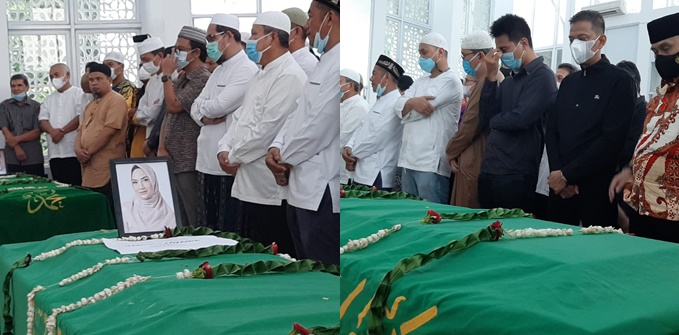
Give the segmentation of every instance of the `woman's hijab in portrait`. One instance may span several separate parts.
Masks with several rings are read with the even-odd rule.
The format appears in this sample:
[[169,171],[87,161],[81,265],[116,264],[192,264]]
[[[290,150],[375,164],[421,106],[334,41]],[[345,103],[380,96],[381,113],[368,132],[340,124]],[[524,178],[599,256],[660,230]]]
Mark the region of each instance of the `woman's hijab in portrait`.
[[125,203],[122,207],[123,213],[123,222],[127,233],[162,231],[166,226],[172,228],[176,227],[176,221],[175,214],[172,207],[168,204],[162,196],[155,171],[148,164],[135,164],[131,170],[131,181],[134,194],[133,201]]

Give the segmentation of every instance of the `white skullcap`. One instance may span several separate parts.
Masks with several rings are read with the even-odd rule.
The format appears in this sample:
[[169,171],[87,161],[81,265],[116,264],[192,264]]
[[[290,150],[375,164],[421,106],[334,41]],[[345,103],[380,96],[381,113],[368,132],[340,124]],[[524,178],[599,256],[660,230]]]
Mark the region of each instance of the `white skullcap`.
[[240,32],[241,36],[241,41],[246,41],[250,39],[251,35],[251,33],[249,32]]
[[105,55],[104,61],[111,60],[117,62],[121,64],[125,64],[124,63],[125,58],[123,54],[117,51],[111,51]]
[[142,67],[138,69],[138,78],[140,81],[143,80],[149,80],[151,76],[144,68],[145,67]]
[[238,17],[235,16],[230,14],[215,14],[212,18],[210,24],[213,24],[233,29],[238,31],[239,29],[239,22]]
[[259,14],[253,25],[258,25],[267,26],[272,28],[281,30],[285,32],[289,32],[291,27],[290,18],[285,14],[281,12],[271,11]]
[[304,26],[308,20],[308,16],[306,12],[299,8],[293,7],[281,11],[289,17],[292,24],[295,24],[299,26]]
[[139,44],[138,44],[137,48],[140,56],[153,51],[160,49],[164,49],[164,46],[160,38],[156,37],[152,37],[145,40]]
[[357,71],[350,69],[342,69],[340,72],[340,76],[342,76],[354,81],[360,84],[362,84],[361,76],[360,75]]
[[477,50],[488,49],[494,49],[495,47],[492,39],[488,33],[484,31],[475,31],[462,38],[461,43],[461,49]]
[[419,43],[423,43],[426,44],[439,48],[443,48],[441,49],[447,50],[447,44],[445,38],[440,34],[433,32],[432,32],[423,36]]

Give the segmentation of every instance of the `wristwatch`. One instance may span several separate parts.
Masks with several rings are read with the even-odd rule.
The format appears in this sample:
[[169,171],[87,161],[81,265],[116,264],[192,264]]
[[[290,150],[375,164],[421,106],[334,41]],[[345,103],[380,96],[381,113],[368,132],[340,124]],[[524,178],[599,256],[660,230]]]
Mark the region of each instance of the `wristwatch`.
[[161,80],[163,83],[167,81],[171,80],[171,78],[169,76],[165,75],[164,74],[161,78]]

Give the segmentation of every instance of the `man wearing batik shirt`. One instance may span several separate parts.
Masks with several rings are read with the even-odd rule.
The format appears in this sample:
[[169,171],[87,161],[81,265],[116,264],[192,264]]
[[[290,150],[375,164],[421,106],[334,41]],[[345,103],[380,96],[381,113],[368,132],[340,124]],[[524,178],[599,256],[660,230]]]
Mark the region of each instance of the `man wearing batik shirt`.
[[613,178],[609,191],[610,199],[614,200],[615,193],[624,188],[624,199],[632,208],[630,219],[630,232],[638,236],[679,243],[679,169],[679,83],[679,12],[649,22],[647,26],[652,50],[655,56],[655,66],[662,79],[657,96],[650,101],[647,107],[647,114],[642,134],[636,147],[630,168],[626,168]]

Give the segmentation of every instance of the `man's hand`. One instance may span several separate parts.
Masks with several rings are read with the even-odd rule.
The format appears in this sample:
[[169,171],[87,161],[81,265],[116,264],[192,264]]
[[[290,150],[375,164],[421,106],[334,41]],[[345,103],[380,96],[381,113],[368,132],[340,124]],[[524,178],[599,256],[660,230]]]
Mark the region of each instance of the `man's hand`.
[[219,124],[225,122],[226,118],[226,116],[222,116],[224,117],[216,118],[212,118],[202,117],[201,122],[206,125],[214,125]]
[[177,71],[177,61],[174,57],[173,53],[165,56],[165,57],[161,62],[161,70],[163,74],[167,76],[171,76],[176,69]]
[[633,182],[633,176],[631,168],[624,168],[617,174],[613,178],[609,187],[609,201],[613,202],[616,194],[621,192],[625,185]]
[[157,155],[157,157],[170,157],[170,155],[168,151],[164,148],[158,148]]
[[235,175],[240,165],[241,164],[238,164],[230,163],[228,156],[229,156],[229,152],[223,151],[218,154],[218,161],[220,165],[220,168],[225,172],[231,175]]
[[13,147],[15,151],[16,156],[18,161],[22,162],[26,160],[27,158],[26,154],[22,148],[18,145],[17,145]]
[[561,191],[567,186],[567,182],[562,176],[561,170],[557,170],[550,173],[548,180],[549,187],[553,189],[556,194],[560,194]]
[[558,194],[563,199],[567,199],[579,194],[579,189],[577,185],[570,185],[566,187]]
[[131,120],[132,120],[136,113],[136,108],[128,108],[128,119]]
[[452,171],[455,173],[457,173],[459,172],[459,168],[458,164],[457,159],[454,159],[450,161]]
[[283,164],[279,163],[281,159],[280,152],[279,148],[270,148],[265,160],[267,166],[272,172],[275,178],[278,185],[283,186],[287,186],[291,168],[292,168],[290,164]]
[[486,55],[484,61],[486,65],[487,72],[486,77],[489,81],[497,81],[497,73],[499,70],[500,64],[500,60],[503,54],[503,52],[499,49],[493,49]]
[[426,117],[430,116],[435,110],[434,106],[428,101],[436,98],[433,96],[424,96],[422,97],[417,97],[409,99],[408,102],[409,106],[414,110],[418,112]]
[[342,157],[347,164],[351,163],[352,164],[356,162],[357,160],[356,158],[352,156],[352,148],[348,147],[344,147],[343,151],[342,152]]
[[82,165],[86,165],[89,161],[91,158],[91,157],[87,151],[88,150],[81,149],[76,151],[76,155],[78,160]]
[[351,163],[347,162],[345,164],[345,168],[348,169],[346,170],[351,172],[355,171],[356,167],[356,162]]
[[11,136],[6,138],[6,144],[10,147],[14,148],[15,147],[19,144],[19,142],[15,136],[11,135]]
[[62,128],[57,128],[59,129],[55,129],[50,135],[52,139],[52,142],[56,144],[60,142],[63,138],[65,134],[65,133]]

